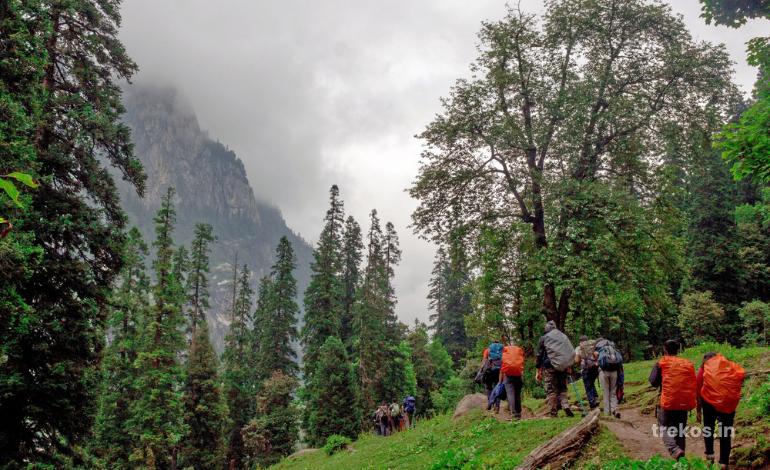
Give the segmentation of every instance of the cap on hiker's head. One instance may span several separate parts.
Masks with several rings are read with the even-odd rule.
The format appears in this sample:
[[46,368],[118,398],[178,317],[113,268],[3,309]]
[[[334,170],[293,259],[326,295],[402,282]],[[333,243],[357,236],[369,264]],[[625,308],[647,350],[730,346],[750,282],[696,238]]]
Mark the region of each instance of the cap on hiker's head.
[[556,325],[554,321],[552,320],[551,320],[546,323],[544,330],[546,333],[556,329]]

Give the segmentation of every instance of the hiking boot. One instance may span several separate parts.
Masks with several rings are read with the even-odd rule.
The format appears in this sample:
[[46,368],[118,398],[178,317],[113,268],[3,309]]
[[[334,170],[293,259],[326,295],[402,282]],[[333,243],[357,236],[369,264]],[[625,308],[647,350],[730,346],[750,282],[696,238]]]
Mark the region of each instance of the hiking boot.
[[549,417],[554,418],[556,418],[558,415],[558,411],[557,411],[554,410],[549,412]]
[[572,408],[566,408],[564,409],[566,416],[571,417],[575,416],[574,415],[574,414],[571,409]]
[[714,454],[706,454],[705,456],[705,460],[710,464],[714,464],[715,460],[715,458]]
[[685,451],[680,449],[676,454],[674,454],[673,458],[678,461],[684,457],[685,457]]
[[619,419],[621,418],[621,414],[620,413],[616,411],[614,414],[614,416],[615,418]]
[[513,415],[513,419],[516,420],[521,420],[521,415],[520,413],[516,413]]

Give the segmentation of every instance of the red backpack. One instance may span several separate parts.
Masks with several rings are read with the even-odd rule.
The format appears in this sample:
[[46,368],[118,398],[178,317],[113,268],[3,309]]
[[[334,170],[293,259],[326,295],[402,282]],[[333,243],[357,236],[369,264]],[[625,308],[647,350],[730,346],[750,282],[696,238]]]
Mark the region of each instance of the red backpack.
[[662,391],[660,399],[660,405],[662,409],[671,411],[676,410],[689,411],[697,407],[697,385],[694,365],[689,360],[674,356],[664,356],[659,362],[662,375]]
[[700,391],[701,397],[715,408],[719,413],[733,413],[736,409],[740,399],[742,386],[745,375],[745,371],[741,366],[734,362],[730,361],[720,354],[717,355],[707,360],[704,364],[703,384]]
[[524,369],[525,354],[523,349],[518,346],[504,346],[502,354],[502,365],[501,369],[504,374],[508,376],[522,376]]

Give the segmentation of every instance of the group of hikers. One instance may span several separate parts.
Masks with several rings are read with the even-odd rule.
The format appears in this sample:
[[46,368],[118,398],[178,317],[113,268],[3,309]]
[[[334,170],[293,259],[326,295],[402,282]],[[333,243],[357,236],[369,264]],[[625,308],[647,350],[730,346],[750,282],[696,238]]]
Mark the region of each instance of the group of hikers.
[[406,429],[414,427],[414,417],[416,409],[416,399],[412,396],[407,396],[400,405],[395,401],[389,405],[385,400],[373,413],[373,420],[376,434],[383,436],[388,436],[395,432],[402,431]]
[[[697,421],[702,423],[701,433],[705,440],[706,460],[714,463],[714,439],[719,436],[720,446],[719,463],[726,469],[729,461],[734,416],[740,397],[745,372],[742,367],[714,351],[706,354],[697,375],[693,364],[689,360],[678,357],[679,343],[670,339],[664,343],[664,355],[654,366],[649,378],[650,384],[660,390],[660,399],[656,411],[660,435],[667,450],[677,460],[684,456],[688,413],[697,408]],[[567,393],[568,382],[573,384],[573,372],[579,366],[588,405],[591,409],[601,406],[595,383],[599,381],[603,394],[603,413],[620,419],[619,403],[623,400],[624,378],[623,355],[613,342],[601,337],[594,340],[582,335],[576,349],[565,334],[558,329],[553,321],[548,321],[536,350],[536,381],[544,384],[549,415],[556,418],[560,408],[568,416],[574,415]],[[476,381],[484,384],[488,402],[488,409],[499,413],[501,400],[506,399],[513,420],[521,419],[525,351],[519,346],[507,342],[506,336],[492,342],[485,350]],[[717,432],[714,424],[718,421],[721,426]],[[576,386],[574,390],[583,407]]]

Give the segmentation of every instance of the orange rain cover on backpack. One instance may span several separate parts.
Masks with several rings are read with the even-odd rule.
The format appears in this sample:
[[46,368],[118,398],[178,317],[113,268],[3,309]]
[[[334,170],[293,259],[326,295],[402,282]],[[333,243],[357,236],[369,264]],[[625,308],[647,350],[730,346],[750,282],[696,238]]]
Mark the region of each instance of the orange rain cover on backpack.
[[503,348],[502,359],[502,365],[501,369],[504,374],[508,376],[523,376],[525,356],[524,350],[518,346],[506,346]]
[[745,371],[741,366],[734,362],[730,361],[720,354],[717,355],[707,360],[704,364],[703,384],[700,391],[702,398],[716,409],[719,413],[733,413],[737,408],[741,393],[742,386],[745,375]]
[[674,356],[664,356],[659,362],[662,375],[662,391],[660,399],[660,405],[662,409],[671,411],[672,410],[688,411],[694,409],[697,403],[697,386],[694,365],[689,360]]

